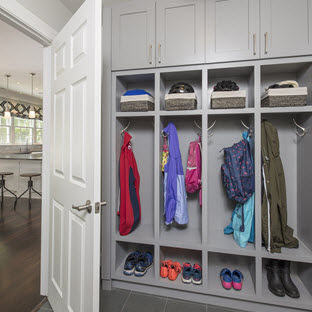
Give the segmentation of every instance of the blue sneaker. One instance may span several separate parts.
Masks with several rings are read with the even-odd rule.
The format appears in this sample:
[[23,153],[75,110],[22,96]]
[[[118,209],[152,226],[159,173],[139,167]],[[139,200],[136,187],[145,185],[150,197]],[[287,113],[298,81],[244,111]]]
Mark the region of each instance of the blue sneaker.
[[149,268],[152,266],[153,262],[153,255],[149,252],[145,252],[147,253],[141,253],[141,254],[138,259],[137,263],[135,266],[135,268],[134,275],[138,277],[144,276]]
[[196,263],[193,265],[192,274],[192,283],[196,285],[201,285],[202,283],[202,269],[200,265]]
[[128,256],[126,260],[124,265],[124,269],[123,273],[126,275],[133,275],[135,271],[135,267],[138,261],[138,259],[141,254],[139,251],[135,251],[129,255]]
[[192,267],[190,263],[183,263],[182,272],[182,282],[184,283],[188,283],[188,284],[192,282]]

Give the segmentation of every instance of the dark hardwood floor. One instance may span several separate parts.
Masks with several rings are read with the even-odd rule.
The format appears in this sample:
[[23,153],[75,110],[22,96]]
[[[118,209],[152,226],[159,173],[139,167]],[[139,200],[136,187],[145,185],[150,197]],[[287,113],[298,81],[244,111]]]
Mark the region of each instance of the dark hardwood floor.
[[4,206],[2,211],[0,210],[0,312],[30,312],[38,305],[43,298],[40,294],[40,253],[41,231],[41,200],[36,199],[32,201],[32,208],[29,212],[27,199],[20,199],[14,212],[13,207],[13,199],[8,197],[4,199]]

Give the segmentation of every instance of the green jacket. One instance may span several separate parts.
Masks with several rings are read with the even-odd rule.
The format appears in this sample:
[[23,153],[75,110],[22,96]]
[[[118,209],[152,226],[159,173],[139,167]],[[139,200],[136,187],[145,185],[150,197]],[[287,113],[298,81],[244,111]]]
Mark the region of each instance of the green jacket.
[[277,130],[271,123],[263,120],[261,130],[261,145],[263,164],[262,172],[264,181],[264,189],[262,203],[262,235],[265,246],[269,252],[281,252],[281,247],[294,248],[298,248],[299,243],[297,239],[293,237],[293,229],[287,225],[287,209],[286,188],[284,171],[279,151],[279,140]]

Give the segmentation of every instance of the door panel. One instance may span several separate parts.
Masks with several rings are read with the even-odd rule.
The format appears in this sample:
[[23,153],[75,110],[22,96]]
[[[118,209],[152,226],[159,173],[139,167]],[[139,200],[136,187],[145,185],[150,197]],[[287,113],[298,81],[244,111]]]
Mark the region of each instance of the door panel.
[[261,3],[261,57],[277,57],[303,55],[311,54],[312,50],[312,45],[311,41],[312,37],[312,28],[311,24],[312,20],[312,0],[263,0]]
[[156,5],[157,9],[156,14],[157,62],[156,61],[157,66],[183,65],[188,64],[204,63],[205,35],[205,4],[204,0],[172,0],[168,1],[159,1]]
[[[53,102],[51,112],[51,172],[50,176],[51,212],[52,218],[50,224],[50,259],[48,296],[54,311],[86,312],[99,312],[100,247],[100,214],[94,214],[94,203],[100,200],[100,170],[101,152],[100,148],[101,144],[100,136],[101,130],[101,43],[101,24],[102,0],[86,0],[85,2],[54,40],[51,47],[52,53],[52,84],[51,89]],[[72,206],[84,205],[88,199],[92,202],[92,212],[75,210]]]
[[155,1],[147,1],[132,1],[131,4],[124,4],[113,9],[112,14],[112,52],[112,66],[113,70],[155,67]]
[[206,14],[207,18],[206,25],[206,52],[206,62],[227,61],[251,59],[259,58],[259,0],[207,0],[206,7]]

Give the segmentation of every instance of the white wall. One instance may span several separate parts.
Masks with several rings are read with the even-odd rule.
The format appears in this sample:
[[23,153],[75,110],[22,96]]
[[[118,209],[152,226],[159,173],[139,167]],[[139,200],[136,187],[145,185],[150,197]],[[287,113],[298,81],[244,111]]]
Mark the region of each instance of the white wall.
[[60,31],[67,22],[72,16],[72,12],[59,0],[15,0],[19,3],[55,30]]

